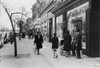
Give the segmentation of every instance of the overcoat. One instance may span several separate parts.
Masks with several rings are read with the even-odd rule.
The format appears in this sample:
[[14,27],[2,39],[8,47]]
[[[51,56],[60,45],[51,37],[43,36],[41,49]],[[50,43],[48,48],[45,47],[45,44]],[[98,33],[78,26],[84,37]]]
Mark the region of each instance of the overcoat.
[[67,34],[64,36],[64,50],[68,52],[71,50],[71,35]]
[[34,43],[36,43],[37,49],[38,49],[42,48],[43,38],[43,36],[41,34],[39,38],[37,34],[35,37]]
[[77,49],[80,50],[82,49],[82,41],[81,43],[82,39],[82,35],[79,33],[76,38],[77,44]]
[[51,41],[52,43],[52,49],[57,49],[58,47],[58,41],[59,43],[58,37],[53,37]]

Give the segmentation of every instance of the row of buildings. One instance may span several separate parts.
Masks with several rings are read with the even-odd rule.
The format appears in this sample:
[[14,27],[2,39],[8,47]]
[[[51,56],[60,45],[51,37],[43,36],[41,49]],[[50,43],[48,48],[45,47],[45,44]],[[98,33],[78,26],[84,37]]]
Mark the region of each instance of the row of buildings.
[[[69,30],[71,35],[73,35],[74,32],[77,28],[81,30],[82,34],[82,39],[83,53],[87,55],[87,56],[94,57],[100,57],[100,18],[99,20],[100,16],[100,6],[99,8],[100,1],[98,0],[37,0],[37,2],[32,6],[33,18],[32,16],[33,20],[33,24],[37,27],[41,29],[42,33],[45,33],[47,36],[50,42],[51,40],[51,38],[53,34],[54,33],[58,34],[57,35],[60,39],[63,38],[66,31],[67,30]],[[36,25],[37,24],[39,25]]]

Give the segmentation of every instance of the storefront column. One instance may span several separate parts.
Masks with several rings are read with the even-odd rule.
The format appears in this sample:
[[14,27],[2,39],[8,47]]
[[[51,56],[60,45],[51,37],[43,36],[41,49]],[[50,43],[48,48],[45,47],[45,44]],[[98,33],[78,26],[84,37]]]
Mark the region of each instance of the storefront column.
[[51,42],[52,32],[52,27],[53,19],[51,17],[49,20],[49,42]]
[[100,9],[99,4],[100,6],[100,0],[91,0],[90,5],[91,9],[90,10],[90,16],[89,29],[89,46],[88,44],[89,48],[89,54],[90,52],[89,56],[92,57],[100,57]]
[[67,29],[67,18],[66,14],[68,13],[64,12],[66,13],[63,13],[63,38],[65,34]]
[[53,35],[55,32],[55,17],[53,17],[53,26],[52,24],[53,30]]
[[57,35],[56,30],[56,16],[54,16],[55,21],[54,19],[55,27],[55,32]]

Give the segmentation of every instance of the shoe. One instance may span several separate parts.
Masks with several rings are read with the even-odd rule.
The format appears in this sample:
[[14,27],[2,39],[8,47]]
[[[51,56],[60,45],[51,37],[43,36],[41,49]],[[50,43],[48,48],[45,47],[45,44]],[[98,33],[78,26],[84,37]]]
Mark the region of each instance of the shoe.
[[56,58],[58,58],[58,55],[56,55]]
[[77,57],[77,59],[81,59],[81,57]]
[[39,56],[39,51],[38,54]]
[[68,57],[68,54],[66,54],[65,57]]

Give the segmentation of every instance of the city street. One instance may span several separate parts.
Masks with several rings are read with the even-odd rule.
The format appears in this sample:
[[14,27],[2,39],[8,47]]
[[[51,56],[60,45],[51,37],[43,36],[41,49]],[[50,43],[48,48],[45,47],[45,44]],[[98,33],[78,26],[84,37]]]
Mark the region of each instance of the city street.
[[[100,4],[99,0],[0,0],[0,68],[100,68],[100,20],[100,8],[99,6]],[[35,45],[34,43],[38,44],[37,45],[37,51],[40,47],[40,54],[35,52]],[[55,51],[56,52],[55,48],[59,48],[57,50],[58,57],[57,54],[54,58]],[[62,54],[61,55],[61,50],[65,49],[64,50],[66,51]],[[34,40],[33,36],[34,38],[35,36],[35,42]],[[41,47],[41,43],[43,43],[42,45]],[[64,45],[64,47],[62,46],[61,45]],[[57,44],[59,44],[60,41],[60,45]],[[69,51],[72,50],[72,52]],[[74,53],[77,52],[77,54]],[[45,41],[42,40],[44,39]]]
[[98,58],[90,58],[83,55],[82,54],[82,59],[76,59],[76,57],[65,57],[60,55],[59,52],[59,48],[58,51],[58,55],[59,55],[57,59],[54,59],[53,54],[51,47],[51,43],[49,43],[46,41],[44,41],[43,46],[43,47],[40,51],[40,55],[38,55],[35,53],[34,52],[34,48],[33,41],[35,40],[29,39],[25,38],[27,39],[23,39],[20,41],[17,39],[18,44],[17,42],[18,57],[17,58],[13,57],[14,53],[14,48],[12,43],[12,45],[9,43],[5,45],[4,46],[1,50],[0,48],[0,60],[1,58],[0,64],[0,68],[100,68],[100,59]]

